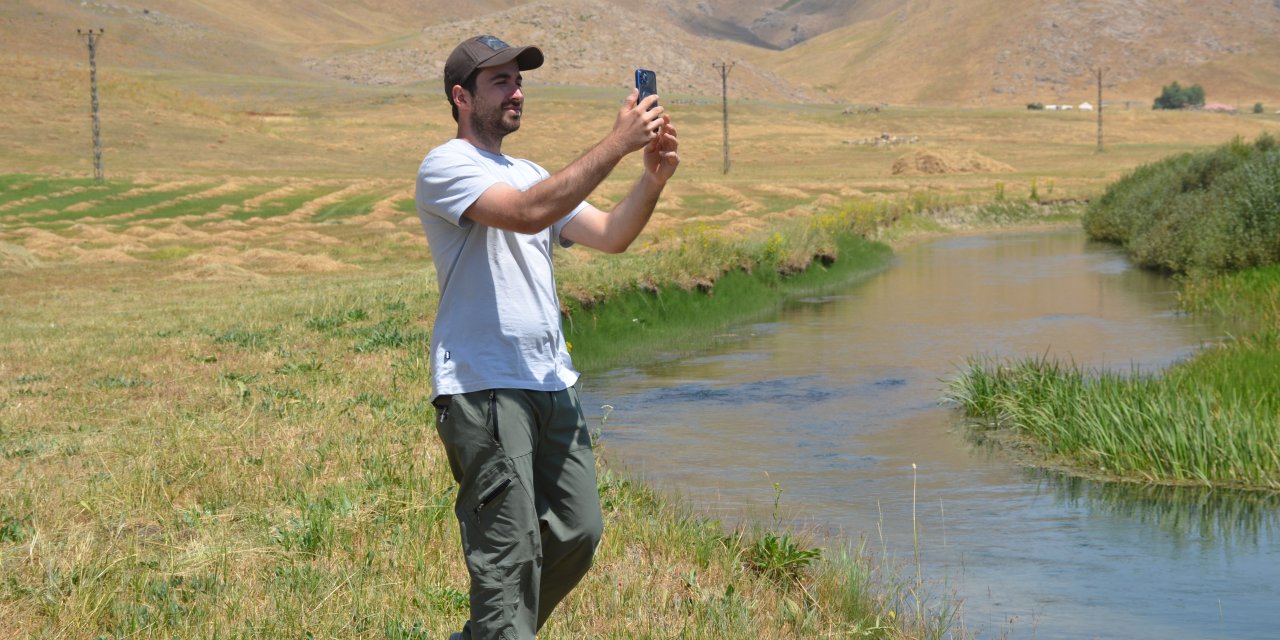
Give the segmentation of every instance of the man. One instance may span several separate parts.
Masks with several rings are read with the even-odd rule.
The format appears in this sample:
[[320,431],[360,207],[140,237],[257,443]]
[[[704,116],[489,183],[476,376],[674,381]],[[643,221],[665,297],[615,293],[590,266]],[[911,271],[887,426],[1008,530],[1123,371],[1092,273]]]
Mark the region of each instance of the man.
[[[664,187],[678,166],[676,131],[654,95],[639,102],[636,90],[626,99],[609,134],[566,168],[550,175],[535,163],[501,154],[502,139],[520,128],[524,103],[521,72],[541,67],[545,57],[537,47],[512,47],[492,36],[477,36],[458,45],[445,64],[444,85],[457,125],[457,137],[431,151],[420,166],[415,200],[437,271],[441,294],[430,350],[437,428],[459,487],[456,509],[470,579],[470,618],[455,639],[531,639],[589,568],[603,530],[590,439],[574,385],[577,380],[563,336],[551,260],[553,246],[577,243],[610,253],[623,252],[644,228]],[[643,148],[644,171],[627,196],[607,214],[584,201],[623,157]]]

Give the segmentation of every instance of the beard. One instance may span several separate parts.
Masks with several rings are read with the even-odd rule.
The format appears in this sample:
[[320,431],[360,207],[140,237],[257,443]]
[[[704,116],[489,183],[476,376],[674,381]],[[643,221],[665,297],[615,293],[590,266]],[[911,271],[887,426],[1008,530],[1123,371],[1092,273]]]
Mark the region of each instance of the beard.
[[519,108],[522,113],[522,103],[518,106],[512,102],[508,101],[497,105],[484,105],[472,112],[471,117],[471,123],[474,131],[481,137],[494,140],[500,140],[507,135],[519,129],[521,122],[520,116],[507,114],[507,109],[513,107]]

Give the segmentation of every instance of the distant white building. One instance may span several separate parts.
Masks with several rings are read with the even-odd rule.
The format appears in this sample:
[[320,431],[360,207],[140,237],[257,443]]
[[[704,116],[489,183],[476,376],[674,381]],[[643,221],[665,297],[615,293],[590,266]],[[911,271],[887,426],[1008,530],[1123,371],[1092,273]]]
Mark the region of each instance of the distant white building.
[[1051,104],[1052,105],[1046,105],[1044,110],[1055,111],[1059,110],[1059,105],[1055,105]]
[[1090,103],[1086,101],[1077,106],[1079,110],[1086,111],[1094,111],[1094,106]]
[[1073,106],[1068,104],[1069,105],[1062,105],[1060,106],[1060,110],[1067,111],[1072,110],[1075,108]]

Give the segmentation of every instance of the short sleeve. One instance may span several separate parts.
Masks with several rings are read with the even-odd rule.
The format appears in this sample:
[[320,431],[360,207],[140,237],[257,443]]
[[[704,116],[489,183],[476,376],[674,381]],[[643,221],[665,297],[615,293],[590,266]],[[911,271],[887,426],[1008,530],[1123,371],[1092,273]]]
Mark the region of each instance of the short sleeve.
[[576,207],[552,226],[553,237],[553,241],[563,248],[568,248],[574,245],[574,242],[563,237],[561,233],[564,227],[588,206],[588,203],[584,201]]
[[415,197],[419,215],[432,214],[446,220],[454,225],[460,225],[464,213],[487,189],[497,183],[498,179],[478,165],[475,160],[465,154],[456,152],[446,145],[434,150],[423,160],[418,172]]

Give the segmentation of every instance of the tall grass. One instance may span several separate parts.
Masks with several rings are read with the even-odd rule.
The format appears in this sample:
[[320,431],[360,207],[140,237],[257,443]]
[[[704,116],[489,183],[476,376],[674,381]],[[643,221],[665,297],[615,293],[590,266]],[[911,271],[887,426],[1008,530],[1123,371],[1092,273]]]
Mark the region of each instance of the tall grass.
[[1182,155],[1141,167],[1111,186],[1086,212],[1083,225],[1092,237],[1123,244],[1140,265],[1193,276],[1185,281],[1183,302],[1190,310],[1231,316],[1240,325],[1240,334],[1220,347],[1208,349],[1162,373],[1121,375],[1031,357],[1007,363],[973,359],[950,385],[946,396],[981,425],[1018,436],[1041,456],[1062,461],[1084,473],[1170,484],[1189,484],[1280,490],[1280,354],[1280,261],[1280,147],[1265,133],[1251,145],[1238,140],[1205,153]]
[[1227,313],[1244,320],[1245,332],[1223,345],[1208,349],[1160,374],[1123,374],[1093,371],[1040,358],[1028,358],[1008,363],[973,359],[950,385],[946,395],[982,428],[998,428],[1026,438],[1037,454],[1058,460],[1085,473],[1171,484],[1191,484],[1280,490],[1280,374],[1280,267],[1272,266],[1190,282],[1183,304],[1202,313]]
[[[884,266],[891,253],[885,245],[869,242],[855,231],[864,221],[851,209],[796,223],[757,238],[733,240],[714,234],[688,234],[672,249],[633,257],[631,264],[641,275],[640,283],[605,294],[570,296],[564,327],[577,366],[591,372],[650,357],[655,348],[670,356],[705,348],[729,329],[773,314],[789,301],[847,284]],[[659,273],[683,273],[687,279],[684,283],[655,284]],[[650,280],[643,279],[646,273],[656,276]],[[571,285],[569,291],[582,291]]]
[[[1231,355],[1208,358],[1161,376],[1092,371],[1035,357],[1008,363],[973,361],[950,386],[947,396],[987,427],[1003,428],[1031,439],[1036,453],[1054,459],[1064,459],[1085,473],[1162,483],[1280,489],[1280,403],[1270,398],[1280,382],[1280,359],[1273,353],[1264,356],[1265,363],[1252,361],[1259,353],[1249,349],[1238,349]],[[1229,380],[1238,385],[1225,392],[1217,382]],[[1244,366],[1250,373],[1238,376],[1233,368]]]
[[1280,262],[1280,148],[1272,136],[1263,133],[1250,145],[1238,139],[1211,151],[1183,154],[1141,167],[1110,186],[1085,214],[1084,225],[1091,238],[1123,244],[1138,265],[1176,273],[1202,272],[1217,273]]

